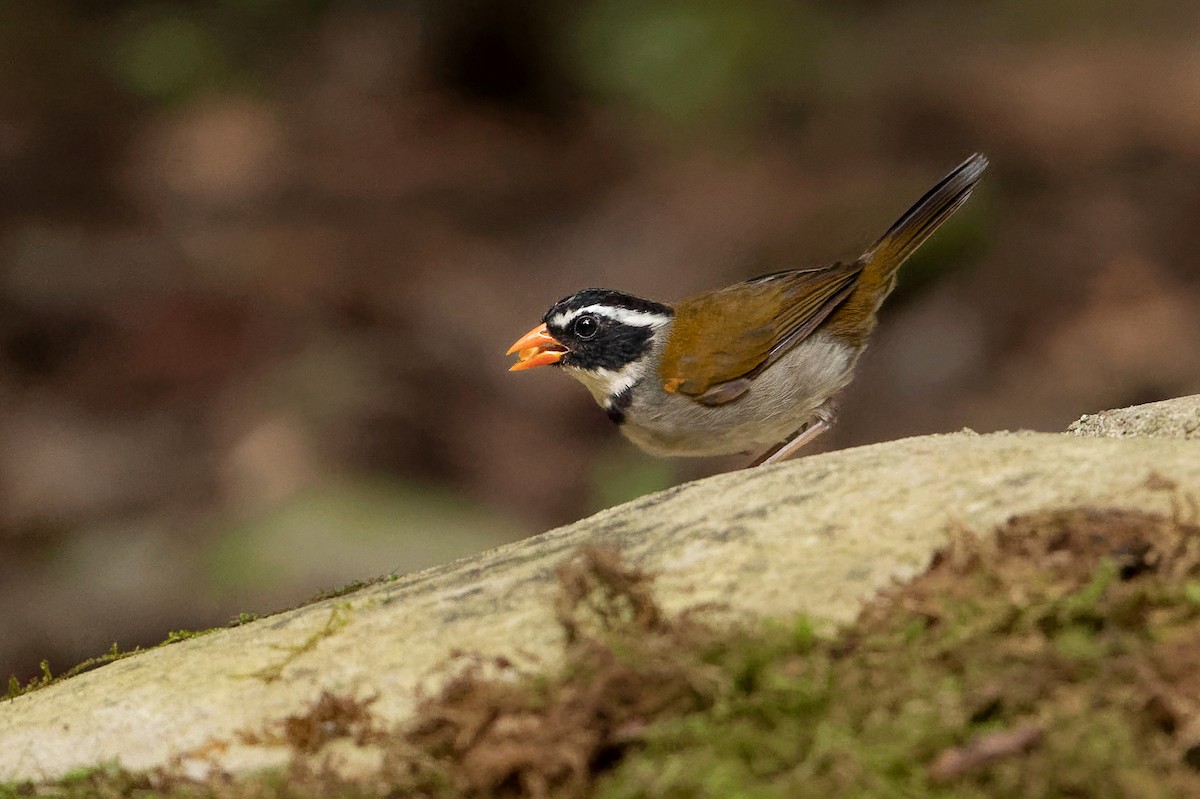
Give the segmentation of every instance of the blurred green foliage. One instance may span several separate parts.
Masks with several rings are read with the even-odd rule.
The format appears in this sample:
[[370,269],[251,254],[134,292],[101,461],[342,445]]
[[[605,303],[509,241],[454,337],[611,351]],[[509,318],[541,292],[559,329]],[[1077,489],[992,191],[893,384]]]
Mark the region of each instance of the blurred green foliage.
[[597,0],[581,7],[574,25],[575,67],[582,82],[610,98],[626,99],[675,123],[685,124],[700,118],[724,118],[741,124],[761,111],[760,103],[785,85],[801,82],[815,71],[814,57],[821,26],[811,7],[779,0],[752,0],[738,4],[711,0],[684,4],[667,0]]
[[592,467],[589,476],[588,511],[593,512],[618,505],[644,495],[668,488],[678,482],[673,464],[669,461],[642,453],[623,441],[614,441],[611,446],[594,454]]
[[[797,86],[814,85],[819,72],[820,43],[829,21],[824,7],[773,0],[750,0],[745,3],[594,0],[564,8],[551,3],[527,3],[508,26],[545,24],[554,34],[545,58],[555,63],[535,65],[541,70],[555,73],[568,94],[590,93],[605,101],[625,101],[682,128],[700,119],[738,126],[756,120]],[[228,0],[206,3],[150,1],[88,3],[81,0],[51,0],[35,5],[0,1],[0,43],[14,43],[19,30],[22,50],[35,40],[47,54],[56,49],[73,50],[54,71],[62,79],[107,80],[113,89],[139,103],[177,102],[203,90],[231,85],[254,84],[294,35],[311,31],[329,10],[387,5],[333,0]],[[446,21],[478,13],[485,3],[427,1],[395,4],[410,11],[424,28],[452,26]],[[498,31],[492,35],[511,39],[506,59],[536,58],[535,47],[531,32]],[[66,88],[52,73],[28,77],[45,88]],[[438,36],[430,34],[424,45],[436,49]],[[505,63],[484,66],[503,71]],[[39,59],[17,58],[26,65]]]
[[27,92],[34,87],[52,94],[73,94],[73,88],[105,84],[136,101],[152,103],[179,100],[201,90],[227,84],[251,82],[290,36],[310,29],[335,2],[331,0],[223,0],[207,3],[149,1],[145,0],[98,2],[83,0],[40,0],[32,3],[19,0],[0,0],[0,46],[8,57],[0,62],[0,77],[14,90]]
[[111,54],[113,71],[122,84],[134,94],[151,99],[169,99],[186,95],[200,87],[217,82],[230,71],[229,56],[212,30],[195,19],[181,13],[176,7],[168,6],[149,17],[127,23],[116,34],[116,43]]
[[329,588],[362,576],[361,563],[365,553],[375,552],[378,573],[413,571],[449,561],[518,538],[525,530],[494,512],[475,505],[455,493],[390,479],[359,478],[340,481],[296,495],[247,523],[235,523],[222,530],[206,561],[216,583],[236,591],[289,586],[303,576],[317,574],[319,583]]

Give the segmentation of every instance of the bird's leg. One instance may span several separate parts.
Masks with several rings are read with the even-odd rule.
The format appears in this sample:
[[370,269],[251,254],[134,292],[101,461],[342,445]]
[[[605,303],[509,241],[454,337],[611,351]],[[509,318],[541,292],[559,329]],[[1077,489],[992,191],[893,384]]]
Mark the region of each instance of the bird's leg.
[[752,463],[752,467],[783,461],[791,457],[800,449],[824,432],[831,429],[836,418],[836,410],[832,403],[828,401],[815,411],[815,419],[784,441],[770,449]]
[[779,462],[790,458],[801,448],[831,427],[829,423],[821,419],[817,419],[785,441],[773,447],[749,465],[752,467]]

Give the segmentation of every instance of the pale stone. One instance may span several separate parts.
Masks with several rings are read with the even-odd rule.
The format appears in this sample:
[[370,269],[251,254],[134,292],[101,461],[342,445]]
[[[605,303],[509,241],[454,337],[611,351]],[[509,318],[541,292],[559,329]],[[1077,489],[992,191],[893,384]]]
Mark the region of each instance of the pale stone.
[[1118,437],[1139,436],[1200,439],[1200,394],[1186,397],[1107,411],[1083,416],[1068,428],[1069,433],[1082,436]]
[[188,753],[239,772],[278,762],[278,748],[265,747],[261,759],[235,735],[301,711],[324,690],[379,698],[371,708],[383,721],[401,721],[412,713],[420,691],[434,691],[452,653],[466,651],[506,656],[519,663],[552,663],[560,637],[552,613],[556,568],[582,543],[618,547],[630,563],[657,572],[656,591],[668,611],[713,602],[752,616],[785,616],[805,612],[828,625],[849,620],[877,588],[921,570],[952,527],[962,524],[983,532],[1014,514],[1063,506],[1113,506],[1171,512],[1172,484],[1193,495],[1200,487],[1200,455],[1194,442],[1175,438],[1099,438],[1057,434],[955,434],[903,440],[813,456],[771,467],[728,473],[654,494],[526,540],[333,599],[134,656],[0,705],[0,780],[54,777],[73,767],[116,761],[132,769],[156,766]]

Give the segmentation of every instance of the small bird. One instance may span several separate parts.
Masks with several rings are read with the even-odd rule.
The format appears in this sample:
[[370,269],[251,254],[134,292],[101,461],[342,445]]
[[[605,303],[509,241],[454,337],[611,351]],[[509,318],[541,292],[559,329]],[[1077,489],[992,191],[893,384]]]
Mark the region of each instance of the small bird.
[[780,461],[792,455],[835,422],[834,396],[845,387],[876,323],[877,310],[895,286],[897,271],[910,255],[967,200],[989,163],[982,154],[973,154],[928,191],[856,261],[814,268],[779,271],[697,295],[671,305],[607,289],[588,288],[559,300],[544,315],[543,322],[513,344],[507,354],[519,353],[511,372],[555,364],[581,382],[626,437],[648,453],[666,456],[711,456],[767,449],[752,465]]

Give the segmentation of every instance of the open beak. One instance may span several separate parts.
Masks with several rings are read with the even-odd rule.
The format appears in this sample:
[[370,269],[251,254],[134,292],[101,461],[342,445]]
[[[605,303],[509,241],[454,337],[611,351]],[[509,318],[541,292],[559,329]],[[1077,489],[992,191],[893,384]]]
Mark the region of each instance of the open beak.
[[551,364],[558,362],[567,352],[567,348],[550,335],[545,324],[541,324],[522,337],[511,346],[506,354],[518,353],[519,361],[511,366],[509,371],[518,371]]

